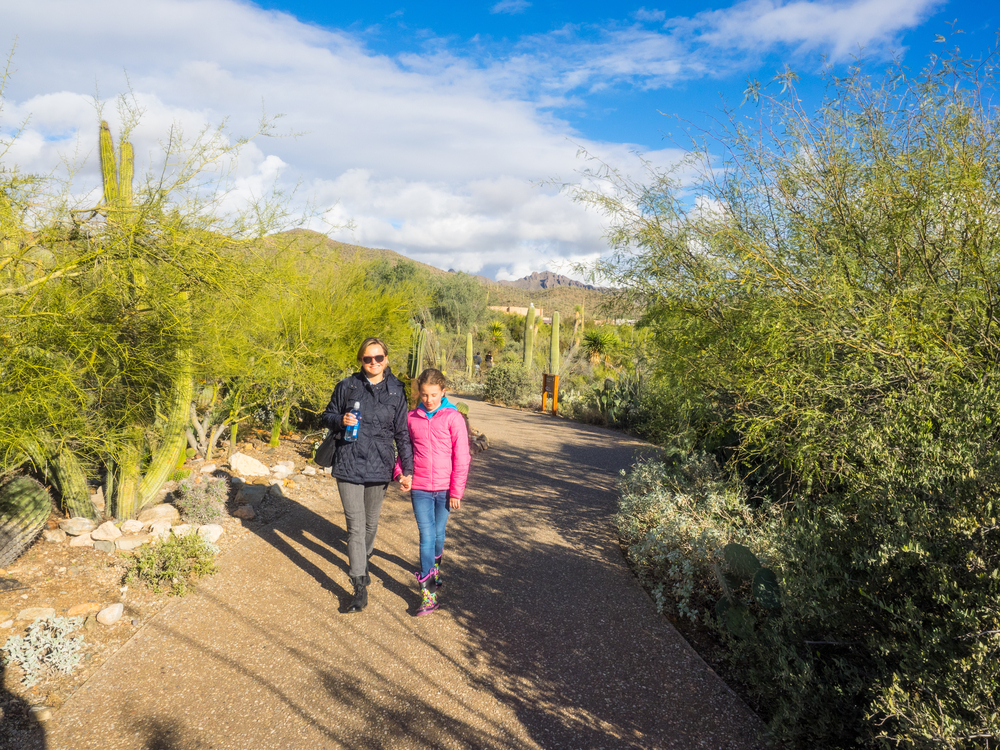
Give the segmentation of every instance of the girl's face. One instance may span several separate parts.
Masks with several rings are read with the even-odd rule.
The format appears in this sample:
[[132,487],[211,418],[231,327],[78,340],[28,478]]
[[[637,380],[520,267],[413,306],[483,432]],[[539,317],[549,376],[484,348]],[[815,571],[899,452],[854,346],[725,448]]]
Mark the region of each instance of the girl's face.
[[420,386],[419,393],[421,402],[427,411],[431,412],[439,407],[445,394],[445,389],[438,385],[425,384]]
[[[365,349],[362,356],[362,368],[368,378],[376,382],[381,380],[384,369],[388,364],[388,360],[381,346],[377,344],[372,344]],[[376,361],[380,356],[383,361]]]

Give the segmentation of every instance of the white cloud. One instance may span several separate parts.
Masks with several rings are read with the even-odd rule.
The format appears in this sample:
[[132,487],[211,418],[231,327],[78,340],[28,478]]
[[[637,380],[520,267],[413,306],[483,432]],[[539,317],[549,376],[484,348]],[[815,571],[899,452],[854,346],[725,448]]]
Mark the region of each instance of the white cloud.
[[493,5],[490,11],[493,14],[503,13],[508,14],[516,14],[523,13],[532,4],[526,0],[501,0]]

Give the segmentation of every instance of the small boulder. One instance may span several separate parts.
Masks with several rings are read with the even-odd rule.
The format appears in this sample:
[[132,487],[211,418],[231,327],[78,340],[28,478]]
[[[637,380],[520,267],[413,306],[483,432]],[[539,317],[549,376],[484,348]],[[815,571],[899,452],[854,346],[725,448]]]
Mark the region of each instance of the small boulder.
[[224,531],[223,527],[218,524],[207,524],[199,527],[197,532],[201,538],[210,543],[215,543],[223,535]]
[[171,528],[172,533],[176,536],[180,537],[190,535],[188,534],[196,533],[197,528],[190,524],[179,524]]
[[66,532],[68,535],[77,536],[90,532],[97,528],[97,524],[88,519],[80,517],[65,519],[59,523],[59,528]]
[[93,543],[95,550],[109,553],[113,553],[116,549],[115,542],[108,540],[95,540]]
[[151,541],[155,536],[150,533],[143,533],[124,536],[115,541],[116,548],[120,550],[133,550]]
[[266,486],[251,484],[242,485],[236,495],[236,503],[239,505],[251,505],[255,506],[260,504],[268,490]]
[[70,538],[69,546],[74,547],[94,547],[94,541],[90,532],[77,536],[75,536]]
[[122,533],[126,535],[135,534],[140,532],[145,528],[145,524],[137,519],[131,519],[123,522],[120,528]]
[[42,723],[49,721],[53,718],[53,712],[52,707],[41,705],[39,706],[34,706],[30,708],[30,713],[37,722]]
[[232,514],[234,517],[246,520],[251,520],[255,518],[256,514],[254,508],[249,505],[244,505],[237,508]]
[[138,520],[145,525],[150,525],[157,521],[172,521],[180,519],[180,514],[176,507],[167,503],[162,503],[145,508],[138,516]]
[[160,520],[153,522],[150,526],[150,533],[154,536],[161,540],[165,539],[171,535],[172,523],[168,520]]
[[199,470],[201,474],[211,474],[217,470],[217,465],[213,463],[207,463],[202,466]]
[[91,536],[95,541],[112,541],[122,536],[122,531],[111,521],[107,521],[91,532]]
[[67,611],[67,617],[74,617],[81,616],[85,617],[90,615],[95,614],[101,610],[101,606],[100,603],[94,602],[86,602],[69,608]]
[[56,528],[58,529],[48,529],[42,532],[42,536],[45,541],[51,543],[60,544],[66,542],[68,536],[64,530]]
[[55,609],[50,607],[34,607],[22,609],[15,618],[18,620],[29,620],[33,621],[40,618],[55,617]]
[[97,615],[97,621],[102,624],[108,626],[112,625],[118,621],[122,616],[124,611],[124,605],[121,603],[115,603],[101,610]]
[[229,459],[230,468],[236,473],[244,477],[255,477],[266,476],[270,474],[270,470],[266,465],[250,456],[242,453],[234,453]]
[[8,629],[13,627],[14,621],[10,619],[0,622],[0,629]]
[[97,492],[91,495],[91,502],[93,503],[94,507],[99,513],[103,513],[106,507],[106,503],[104,494],[103,487],[98,487]]
[[308,476],[313,476],[317,474],[316,468],[311,466],[307,466],[302,469],[301,474]]

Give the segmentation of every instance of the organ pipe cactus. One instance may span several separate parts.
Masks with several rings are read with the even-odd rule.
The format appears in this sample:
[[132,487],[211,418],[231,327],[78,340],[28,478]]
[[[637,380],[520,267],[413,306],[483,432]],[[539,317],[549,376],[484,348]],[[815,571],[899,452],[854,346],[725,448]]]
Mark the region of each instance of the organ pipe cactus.
[[523,364],[526,369],[530,369],[532,365],[533,352],[534,346],[534,336],[535,308],[532,302],[529,306],[525,319],[524,345]]
[[36,481],[26,476],[19,476],[10,480],[0,488],[0,567],[5,567],[14,561],[26,550],[42,531],[52,510],[52,499],[46,489]]
[[426,329],[421,326],[415,329],[409,357],[408,368],[408,374],[411,379],[417,378],[420,373],[424,359],[426,342]]
[[552,317],[550,351],[550,373],[555,374],[559,373],[560,363],[559,332],[560,326],[560,315],[558,311],[554,311]]
[[48,435],[43,434],[23,441],[23,449],[45,481],[51,483],[57,492],[67,513],[72,517],[82,517],[97,521],[98,513],[92,501],[85,471],[79,460],[70,448],[63,444],[59,444]]

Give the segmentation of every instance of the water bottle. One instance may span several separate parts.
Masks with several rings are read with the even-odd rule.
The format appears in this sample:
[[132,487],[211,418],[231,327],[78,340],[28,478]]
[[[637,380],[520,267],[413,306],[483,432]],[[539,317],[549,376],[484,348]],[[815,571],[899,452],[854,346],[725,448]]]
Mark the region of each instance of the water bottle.
[[355,401],[351,412],[358,421],[357,423],[346,427],[345,431],[344,440],[348,442],[353,442],[357,440],[360,423],[360,402]]

